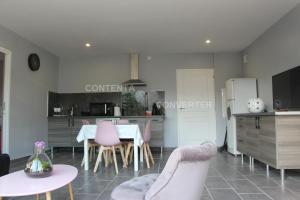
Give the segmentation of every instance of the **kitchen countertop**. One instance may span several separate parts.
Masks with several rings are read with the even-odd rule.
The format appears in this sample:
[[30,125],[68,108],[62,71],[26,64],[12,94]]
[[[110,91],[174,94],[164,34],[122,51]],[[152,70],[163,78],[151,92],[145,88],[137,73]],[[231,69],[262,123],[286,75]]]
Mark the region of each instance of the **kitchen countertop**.
[[275,116],[275,112],[263,112],[261,113],[248,113],[234,114],[232,115],[239,116]]
[[[165,116],[163,115],[154,115],[150,116],[73,116],[73,118],[165,118]],[[68,118],[71,116],[67,116],[63,115],[65,116],[48,116],[48,118]]]

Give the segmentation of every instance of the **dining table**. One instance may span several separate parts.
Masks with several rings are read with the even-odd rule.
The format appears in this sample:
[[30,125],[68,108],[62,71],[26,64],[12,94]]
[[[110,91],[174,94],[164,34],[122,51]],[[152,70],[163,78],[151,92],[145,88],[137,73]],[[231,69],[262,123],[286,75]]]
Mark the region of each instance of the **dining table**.
[[[133,139],[134,145],[134,171],[138,171],[138,148],[142,146],[143,144],[143,138],[139,127],[138,124],[123,124],[121,125],[115,125],[117,129],[118,135],[120,139]],[[96,124],[93,124],[89,125],[82,125],[82,126],[76,138],[79,143],[84,141],[84,168],[85,170],[89,170],[89,155],[88,140],[91,139],[95,139],[96,134],[97,126]],[[140,148],[140,162],[143,162],[143,148]]]

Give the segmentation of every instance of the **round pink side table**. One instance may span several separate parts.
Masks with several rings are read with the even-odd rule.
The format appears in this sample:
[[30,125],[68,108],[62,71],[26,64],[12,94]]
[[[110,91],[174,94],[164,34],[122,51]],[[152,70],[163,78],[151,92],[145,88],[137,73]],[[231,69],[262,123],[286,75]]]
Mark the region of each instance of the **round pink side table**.
[[69,190],[70,198],[72,200],[74,199],[73,191],[71,183],[76,177],[78,173],[77,168],[69,165],[53,165],[53,171],[50,177],[42,178],[31,178],[27,176],[23,170],[22,170],[0,177],[0,200],[2,200],[2,197],[12,197],[21,196],[36,195],[37,199],[39,199],[39,194],[46,193],[46,200],[51,200],[51,191],[55,190],[64,186],[67,185]]

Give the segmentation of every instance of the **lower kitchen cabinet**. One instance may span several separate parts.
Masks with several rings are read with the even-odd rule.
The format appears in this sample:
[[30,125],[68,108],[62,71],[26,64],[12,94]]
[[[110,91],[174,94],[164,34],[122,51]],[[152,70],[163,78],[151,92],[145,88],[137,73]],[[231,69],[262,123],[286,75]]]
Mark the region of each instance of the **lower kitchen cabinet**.
[[300,115],[276,115],[254,114],[241,114],[237,116],[237,147],[238,151],[266,164],[268,172],[268,165],[281,170],[281,183],[284,184],[284,169],[300,169]]
[[[82,120],[87,120],[91,125],[96,123],[96,118],[89,117],[91,118],[79,117],[48,117],[48,146],[52,148],[53,147],[83,147],[83,143],[78,143],[76,138],[82,126]],[[151,117],[128,117],[130,123],[135,123],[139,125],[141,133],[143,134],[145,126],[148,120],[151,120],[152,122],[151,130],[152,132],[150,144],[151,147],[158,147],[162,149],[164,144],[164,118],[161,116],[155,116]]]
[[64,117],[60,117],[62,118],[49,118],[48,121],[48,146],[51,147],[72,147],[72,129],[71,125],[70,118]]

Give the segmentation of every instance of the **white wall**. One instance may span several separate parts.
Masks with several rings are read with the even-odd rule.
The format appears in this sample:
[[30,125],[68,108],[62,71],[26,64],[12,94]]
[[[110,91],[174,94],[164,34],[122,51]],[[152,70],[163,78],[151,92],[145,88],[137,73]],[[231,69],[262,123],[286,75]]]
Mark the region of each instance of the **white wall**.
[[[47,140],[47,120],[46,116],[47,92],[49,90],[57,90],[58,62],[58,58],[44,50],[38,47],[14,33],[0,26],[0,46],[12,51],[11,88],[11,100],[10,104],[11,108],[10,117],[9,150],[10,155],[13,159],[23,157],[32,154],[34,141],[39,140]],[[39,54],[41,63],[40,70],[35,72],[30,71],[27,62],[28,55],[34,52]]]
[[273,110],[272,93],[272,76],[276,74],[300,65],[300,5],[299,5],[274,25],[243,52],[248,55],[248,63],[244,65],[244,72],[245,76],[250,77],[257,77],[258,79],[259,96],[264,100],[269,111]]
[[[215,72],[216,103],[217,121],[217,142],[220,146],[223,143],[225,131],[225,121],[221,116],[221,100],[220,91],[227,79],[237,76],[241,74],[241,59],[239,53],[230,53],[226,54],[217,54],[213,62],[213,54],[193,54],[159,55],[152,55],[152,59],[148,62],[147,55],[140,55],[140,79],[144,80],[147,84],[147,90],[161,90],[166,91],[166,101],[176,101],[177,96],[176,87],[176,68],[193,68],[212,67],[214,61],[216,65]],[[58,83],[59,92],[85,92],[84,88],[86,84],[119,84],[128,79],[129,79],[129,55],[125,55],[109,56],[83,60],[66,60],[62,59],[60,62],[59,73],[59,85]],[[177,114],[175,109],[166,109],[165,132],[165,147],[173,147],[177,146]]]

